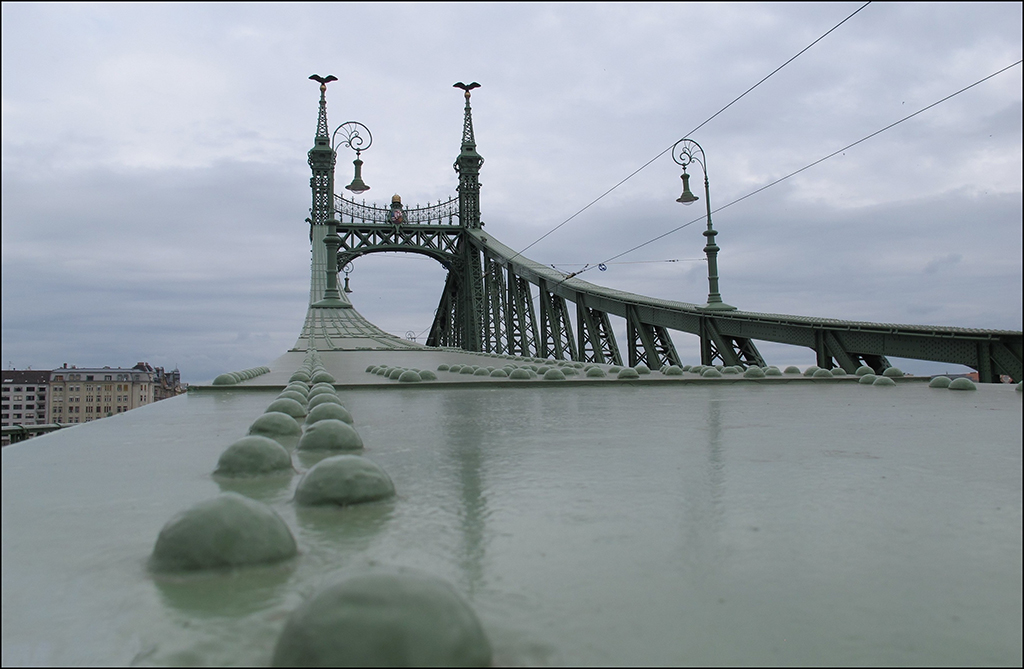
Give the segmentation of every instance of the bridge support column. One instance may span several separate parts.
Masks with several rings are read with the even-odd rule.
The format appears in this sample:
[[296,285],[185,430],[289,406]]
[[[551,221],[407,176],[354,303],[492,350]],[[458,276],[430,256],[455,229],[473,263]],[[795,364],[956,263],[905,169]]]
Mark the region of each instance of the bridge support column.
[[629,365],[633,366],[643,363],[652,369],[659,369],[665,365],[680,365],[680,360],[669,335],[667,328],[651,325],[643,322],[640,318],[635,306],[627,305],[627,329]]
[[826,369],[832,368],[832,360],[825,343],[825,333],[820,330],[815,330],[814,333],[816,361],[816,365],[821,368]]
[[482,337],[484,350],[488,352],[505,353],[507,349],[507,336],[508,324],[506,320],[507,311],[505,299],[506,294],[505,280],[500,263],[495,262],[485,251],[483,255],[484,269],[484,291],[486,299],[485,313],[483,319],[484,332]]
[[823,343],[828,353],[830,364],[833,359],[838,366],[846,372],[851,374],[855,372],[858,366],[857,362],[848,354],[837,334],[830,331],[823,331]]
[[506,321],[508,340],[509,353],[524,356],[539,356],[538,345],[539,340],[536,316],[529,282],[522,278],[515,275],[513,271],[509,268],[507,285],[508,295],[505,303],[507,311]]
[[456,339],[458,331],[455,306],[458,299],[458,278],[454,271],[450,270],[446,280],[426,343],[429,346],[446,346],[457,347],[461,343]]
[[578,359],[584,362],[595,362],[601,364],[611,364],[622,365],[622,359],[617,346],[607,313],[588,307],[582,293],[577,296],[577,331],[579,340]]
[[748,366],[752,365],[765,366],[765,362],[751,339],[746,337],[721,335],[712,318],[701,315],[699,323],[699,333],[701,344],[701,359],[703,365],[714,365],[717,358],[722,364],[732,366],[737,365]]
[[464,238],[461,243],[462,247],[458,256],[460,261],[452,270],[457,274],[456,287],[455,313],[458,332],[458,346],[464,350],[478,352],[483,350],[482,334],[484,320],[486,316],[482,266],[479,252]]
[[979,381],[983,383],[992,383],[998,381],[998,374],[994,372],[993,368],[990,343],[987,341],[979,341],[977,345],[977,351],[978,365],[977,369],[979,376]]
[[574,335],[572,330],[565,299],[549,292],[545,282],[541,280],[540,291],[540,335],[539,357],[547,357],[552,356],[557,359],[576,359],[577,355]]
[[989,343],[989,351],[994,381],[998,381],[1001,374],[1007,375],[1015,382],[1021,382],[1022,372],[1021,348],[1019,344],[1014,352],[1012,343],[992,339]]

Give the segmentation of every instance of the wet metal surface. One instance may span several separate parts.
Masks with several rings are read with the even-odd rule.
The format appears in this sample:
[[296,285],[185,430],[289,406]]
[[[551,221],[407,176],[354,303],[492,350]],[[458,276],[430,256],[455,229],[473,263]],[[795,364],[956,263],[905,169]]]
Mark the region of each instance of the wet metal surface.
[[[1021,664],[1021,395],[1011,387],[984,385],[976,392],[939,391],[914,382],[883,389],[849,383],[731,384],[574,385],[540,393],[500,387],[370,388],[340,391],[373,460],[386,468],[399,493],[394,500],[343,509],[297,509],[290,501],[299,475],[226,483],[210,476],[222,451],[241,436],[277,393],[243,388],[195,393],[3,449],[3,664],[266,664],[289,612],[308,596],[355,567],[370,564],[413,567],[447,580],[473,603],[494,645],[496,664]],[[158,532],[174,513],[223,490],[234,490],[271,504],[293,529],[301,555],[281,565],[186,577],[153,577],[144,567]],[[293,452],[295,467],[304,472],[323,456]]]

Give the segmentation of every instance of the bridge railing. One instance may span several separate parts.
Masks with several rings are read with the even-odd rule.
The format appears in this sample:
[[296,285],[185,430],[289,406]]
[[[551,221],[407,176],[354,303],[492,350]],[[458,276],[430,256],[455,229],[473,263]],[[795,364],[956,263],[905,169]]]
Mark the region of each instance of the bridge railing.
[[[357,202],[353,199],[348,199],[341,195],[335,195],[335,213],[341,223],[361,225],[375,224],[386,225],[392,224],[392,208],[388,206],[380,206]],[[436,225],[459,226],[459,201],[457,196],[448,200],[422,206],[418,205],[403,209],[403,224]]]

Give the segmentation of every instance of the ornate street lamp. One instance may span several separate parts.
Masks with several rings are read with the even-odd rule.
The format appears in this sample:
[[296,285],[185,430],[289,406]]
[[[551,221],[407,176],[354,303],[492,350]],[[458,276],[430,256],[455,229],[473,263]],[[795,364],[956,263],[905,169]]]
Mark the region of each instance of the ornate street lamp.
[[340,145],[356,151],[356,158],[353,162],[354,166],[354,177],[352,182],[345,188],[357,195],[371,188],[363,182],[361,175],[361,169],[363,162],[360,157],[362,151],[368,149],[372,143],[372,135],[366,126],[356,121],[349,121],[337,126],[332,135],[332,149],[337,150],[339,143],[338,133],[342,133]]
[[716,231],[712,228],[710,197],[705,154],[699,144],[689,139],[682,139],[673,146],[672,153],[673,160],[683,168],[681,178],[683,182],[683,193],[676,201],[686,205],[691,204],[700,198],[690,191],[689,184],[690,175],[686,171],[687,166],[696,161],[704,172],[707,230],[702,234],[708,239],[704,251],[707,257],[709,289],[707,304],[702,307],[711,310],[733,310],[737,308],[723,302],[719,291],[717,257],[720,248],[715,244]]

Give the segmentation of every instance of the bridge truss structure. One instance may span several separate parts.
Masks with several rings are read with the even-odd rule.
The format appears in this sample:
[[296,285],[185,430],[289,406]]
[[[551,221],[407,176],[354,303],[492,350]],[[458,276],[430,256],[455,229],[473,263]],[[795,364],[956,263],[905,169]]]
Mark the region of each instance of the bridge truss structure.
[[[977,370],[982,382],[998,382],[1001,376],[1022,380],[1022,332],[1015,331],[865,322],[743,311],[715,311],[692,303],[664,300],[599,286],[559,272],[518,254],[481,228],[478,175],[484,159],[476,152],[469,93],[466,89],[462,149],[453,166],[459,176],[458,196],[443,202],[406,210],[396,197],[390,208],[363,204],[333,194],[334,156],[313,154],[325,146],[319,133],[326,130],[326,108],[322,99],[318,143],[310,153],[313,194],[311,225],[327,225],[338,233],[336,270],[362,255],[383,252],[405,252],[425,255],[439,262],[449,271],[427,340],[428,346],[447,346],[472,351],[634,366],[642,363],[653,369],[681,362],[670,335],[670,330],[699,336],[701,364],[766,365],[755,341],[766,341],[811,348],[819,367],[853,372],[864,364],[880,373],[890,365],[888,356],[960,364]],[[626,327],[625,351],[616,339],[609,316],[624,318]]]

